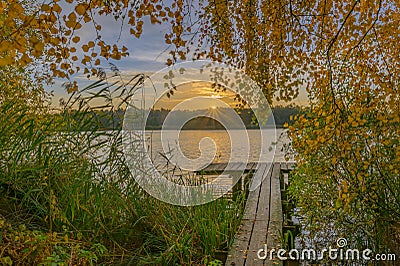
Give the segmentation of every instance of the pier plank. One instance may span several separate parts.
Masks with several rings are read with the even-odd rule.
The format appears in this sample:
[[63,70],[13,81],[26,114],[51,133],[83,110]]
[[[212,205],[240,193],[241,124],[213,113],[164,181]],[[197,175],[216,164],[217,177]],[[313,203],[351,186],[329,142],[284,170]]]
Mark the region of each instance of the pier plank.
[[288,171],[288,166],[286,162],[285,161],[280,163],[281,171]]
[[282,261],[260,260],[257,255],[259,249],[264,248],[264,244],[267,244],[268,249],[280,247],[280,235],[282,231],[283,217],[281,198],[281,186],[282,188],[281,172],[286,173],[294,168],[294,162],[284,162],[271,164],[250,162],[245,165],[242,163],[231,164],[227,170],[227,163],[214,163],[207,166],[202,172],[221,172],[226,170],[235,172],[245,167],[247,174],[252,173],[247,171],[255,170],[254,175],[251,177],[250,184],[253,184],[253,191],[249,191],[244,212],[239,230],[235,236],[234,242],[228,254],[226,265],[282,265]]
[[246,171],[254,170],[257,165],[258,164],[254,162],[250,162],[245,165],[244,164],[246,163],[242,163],[238,162],[239,163],[233,163],[229,169],[226,169],[226,168],[228,164],[226,163],[213,163],[207,166],[203,169],[200,171],[207,172],[212,172],[216,171],[217,172],[227,170],[231,170],[235,171],[241,169],[244,167]]
[[281,183],[280,179],[281,171],[281,167],[280,163],[274,163],[273,167],[267,164],[258,164],[258,168],[253,177],[251,183],[255,180],[262,180],[261,184],[254,190],[249,192],[249,194],[241,223],[240,228],[235,236],[234,242],[228,254],[228,257],[225,265],[282,265],[282,262],[265,260],[260,260],[257,255],[258,250],[263,248],[266,243],[268,248],[273,247],[279,247],[280,243],[280,234],[282,230],[283,217],[281,201]]
[[[271,210],[270,214],[268,232],[267,241],[267,245],[268,249],[273,249],[271,248],[279,249],[281,244],[280,235],[282,231],[283,218],[283,214],[281,200],[280,183],[280,164],[275,164],[273,173],[271,177],[271,193],[270,210]],[[264,264],[268,266],[271,265],[283,265],[282,261],[272,261],[267,259]]]
[[249,243],[252,236],[256,215],[259,194],[260,194],[261,187],[259,187],[255,190],[249,192],[249,194],[239,230],[235,236],[234,242],[231,248],[227,258],[226,265],[244,265],[247,259],[248,249]]
[[270,209],[271,178],[272,173],[275,166],[269,168],[269,171],[264,175],[266,175],[262,183],[258,202],[258,206],[254,225],[253,229],[253,233],[249,245],[248,254],[247,258],[246,265],[263,265],[263,261],[258,258],[257,253],[260,248],[263,248],[267,240],[268,227],[269,223]]

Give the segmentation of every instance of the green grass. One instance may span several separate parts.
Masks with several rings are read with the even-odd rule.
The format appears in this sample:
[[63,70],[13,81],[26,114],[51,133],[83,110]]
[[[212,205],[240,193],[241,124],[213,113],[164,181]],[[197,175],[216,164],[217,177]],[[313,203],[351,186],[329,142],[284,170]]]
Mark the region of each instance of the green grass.
[[[99,108],[113,110],[124,107],[135,89],[127,84],[115,84],[99,81],[71,96],[62,109],[60,114],[32,115],[31,108],[11,101],[0,104],[0,160],[0,265],[20,264],[67,265],[99,265],[197,265],[218,264],[219,252],[228,250],[241,218],[244,197],[240,196],[236,199],[222,198],[204,205],[193,207],[180,207],[161,202],[151,197],[137,185],[124,161],[119,132],[100,131],[107,120],[114,119],[107,113],[102,117],[96,112]],[[115,116],[119,112],[110,112]]]

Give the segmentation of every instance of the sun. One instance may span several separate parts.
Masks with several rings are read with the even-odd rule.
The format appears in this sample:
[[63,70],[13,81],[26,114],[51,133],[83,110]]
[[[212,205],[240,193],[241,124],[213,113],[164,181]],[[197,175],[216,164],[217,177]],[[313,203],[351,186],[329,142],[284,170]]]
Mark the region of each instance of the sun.
[[217,110],[217,106],[211,106],[211,109],[215,110],[216,108]]

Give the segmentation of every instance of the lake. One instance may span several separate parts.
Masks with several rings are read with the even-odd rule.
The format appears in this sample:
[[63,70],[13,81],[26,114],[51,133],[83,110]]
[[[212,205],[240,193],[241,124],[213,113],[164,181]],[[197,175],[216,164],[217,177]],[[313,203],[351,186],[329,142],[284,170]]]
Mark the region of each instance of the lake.
[[[146,131],[146,145],[148,153],[156,165],[161,165],[167,162],[166,158],[179,165],[180,167],[185,164],[191,163],[198,166],[210,163],[218,163],[231,161],[234,162],[270,162],[274,157],[274,161],[284,161],[285,152],[284,146],[290,143],[285,130],[281,129],[265,129],[261,130],[231,130],[229,133],[224,130],[190,130],[174,131],[164,130],[162,134],[160,130]],[[203,155],[201,152],[201,146],[203,149]],[[260,151],[263,152],[260,158]],[[290,158],[291,162],[294,159]]]

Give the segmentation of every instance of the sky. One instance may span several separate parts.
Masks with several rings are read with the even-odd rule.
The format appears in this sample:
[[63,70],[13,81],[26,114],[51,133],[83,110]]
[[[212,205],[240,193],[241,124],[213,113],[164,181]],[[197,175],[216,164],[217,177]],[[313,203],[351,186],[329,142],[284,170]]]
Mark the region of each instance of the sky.
[[[111,16],[107,17],[103,16],[96,19],[102,26],[101,36],[107,42],[112,44],[116,42],[120,47],[126,46],[130,55],[119,60],[110,59],[109,62],[117,66],[124,79],[128,79],[138,73],[145,73],[150,75],[166,67],[167,54],[168,44],[165,43],[164,36],[168,29],[168,25],[152,24],[148,21],[145,21],[142,36],[138,39],[129,33],[129,28],[126,24],[121,28],[120,22],[117,23]],[[46,86],[46,90],[53,91],[54,95],[52,102],[54,106],[58,106],[59,100],[61,98],[67,99],[69,96],[62,84],[67,80],[55,79],[53,85]],[[90,22],[89,25],[84,25],[80,33],[81,41],[76,45],[80,45],[96,38]],[[70,78],[74,81],[77,81],[79,88],[83,88],[98,80],[95,78],[88,79],[84,74],[78,74]],[[195,90],[194,94],[212,97],[210,92],[214,90],[207,85],[193,84],[191,88]],[[181,97],[184,93],[179,92],[173,97],[164,100],[162,104],[167,106],[178,100],[177,97]],[[293,102],[299,104],[305,104],[307,97],[303,88],[299,97]],[[110,65],[105,59],[101,59],[101,65],[99,66],[107,71],[110,69]],[[190,90],[185,90],[186,94]],[[230,104],[234,104],[230,99]]]
[[[121,75],[127,79],[132,76],[138,73],[145,73],[150,74],[166,67],[165,63],[167,58],[167,54],[162,52],[169,47],[164,43],[165,26],[157,25],[153,25],[148,22],[145,25],[142,36],[138,39],[129,33],[129,29],[126,25],[123,27],[120,36],[121,25],[115,22],[113,18],[109,17],[102,17],[97,20],[102,26],[102,36],[105,41],[112,44],[118,39],[117,43],[120,47],[125,46],[128,48],[129,56],[125,57],[120,60],[109,59],[109,62],[117,66],[120,71]],[[59,97],[68,98],[68,95],[61,85],[67,80],[61,79],[55,79],[52,85],[46,86],[46,90],[53,91],[55,96],[53,101],[57,104]],[[84,25],[82,30],[81,41],[76,45],[81,45],[91,40],[95,39],[94,31],[88,25]],[[71,77],[71,81],[76,81],[81,89],[97,80],[96,78],[89,79],[81,73]],[[105,59],[101,59],[100,67],[106,70],[110,70],[110,65]]]
[[[167,109],[171,110],[178,105],[178,110],[193,110],[200,109],[217,108],[221,108],[225,107],[225,103],[231,106],[236,106],[234,105],[238,102],[234,101],[235,93],[230,90],[215,92],[210,83],[206,82],[193,82],[187,83],[178,86],[173,96],[169,97],[165,95],[155,104],[155,109]],[[191,101],[188,98],[189,94],[191,98],[195,98],[196,99]]]

